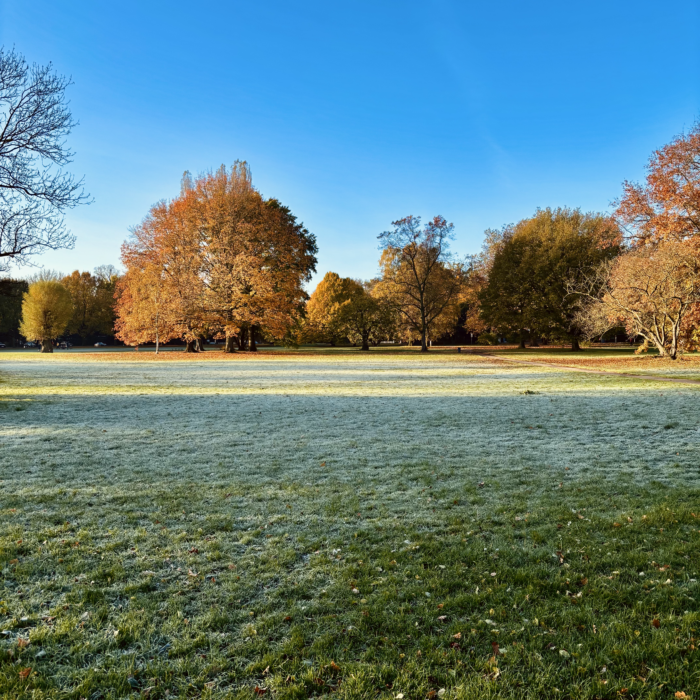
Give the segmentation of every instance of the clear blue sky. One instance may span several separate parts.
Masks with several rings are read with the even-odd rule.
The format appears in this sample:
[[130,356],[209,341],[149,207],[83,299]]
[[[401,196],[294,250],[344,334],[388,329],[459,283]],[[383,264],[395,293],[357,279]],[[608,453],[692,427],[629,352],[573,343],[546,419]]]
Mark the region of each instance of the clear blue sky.
[[615,0],[579,2],[364,1],[180,2],[53,0],[0,0],[0,41],[39,63],[52,61],[59,72],[71,75],[75,84],[69,91],[74,116],[81,122],[69,141],[77,153],[72,169],[84,177],[95,203],[70,213],[67,220],[78,239],[75,251],[44,254],[42,264],[65,271],[118,262],[120,243],[156,200],[176,195],[183,170],[195,173],[243,158],[251,164],[254,181],[263,194],[283,200],[319,239],[319,274],[332,269],[344,276],[370,278],[377,270],[377,234],[408,213],[429,218],[439,213],[455,223],[458,253],[476,252],[486,227],[497,227],[532,214],[537,207],[565,205],[605,211],[619,193],[622,179],[640,179],[649,154],[700,117],[700,6],[696,0]]

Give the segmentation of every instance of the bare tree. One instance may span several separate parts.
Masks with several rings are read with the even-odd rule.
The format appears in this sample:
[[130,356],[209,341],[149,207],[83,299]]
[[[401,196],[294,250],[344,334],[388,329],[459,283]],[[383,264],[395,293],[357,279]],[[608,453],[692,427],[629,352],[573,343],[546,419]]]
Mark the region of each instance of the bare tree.
[[0,47],[0,270],[6,269],[11,261],[22,265],[30,262],[29,257],[46,249],[72,248],[75,239],[64,225],[64,211],[89,201],[89,196],[84,193],[82,180],[77,180],[62,168],[71,162],[73,154],[66,146],[65,139],[76,124],[68,108],[65,91],[71,83],[70,79],[54,74],[51,63],[45,66],[29,65],[21,54]]

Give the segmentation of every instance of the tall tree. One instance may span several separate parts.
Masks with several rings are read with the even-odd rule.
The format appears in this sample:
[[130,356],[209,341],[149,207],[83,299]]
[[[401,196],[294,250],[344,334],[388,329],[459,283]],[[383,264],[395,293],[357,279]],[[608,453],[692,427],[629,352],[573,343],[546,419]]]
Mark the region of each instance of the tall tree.
[[646,343],[655,346],[660,354],[675,360],[683,347],[697,347],[696,324],[689,323],[691,311],[700,305],[700,258],[694,241],[668,240],[653,246],[640,246],[598,266],[595,271],[570,284],[570,291],[587,301],[581,309],[579,323],[592,338],[622,323],[630,335],[643,337]]
[[636,245],[651,243],[667,240],[680,240],[697,237],[700,233],[700,120],[686,134],[680,135],[670,143],[653,153],[647,165],[646,182],[642,185],[626,181],[623,185],[623,195],[618,204],[616,212],[619,221]]
[[8,341],[14,345],[18,340],[19,328],[21,320],[21,313],[23,296],[28,290],[28,283],[24,280],[17,280],[9,278],[0,278],[0,334]]
[[28,340],[37,340],[41,343],[42,353],[53,353],[53,340],[64,332],[70,320],[73,311],[70,294],[63,285],[55,281],[39,281],[30,285],[29,289],[24,296],[22,306],[22,319],[20,331]]
[[194,350],[203,337],[210,335],[225,338],[225,351],[232,352],[236,338],[247,337],[249,350],[256,350],[256,338],[265,335],[282,338],[301,314],[306,296],[303,286],[315,268],[316,239],[297,221],[288,208],[273,199],[265,199],[253,188],[247,163],[236,162],[229,172],[225,167],[194,179],[187,172],[183,178],[180,195],[171,201],[157,203],[140,225],[136,227],[122,250],[122,259],[127,269],[119,304],[120,336],[126,339],[129,313],[139,307],[138,295],[143,294],[147,283],[156,284],[160,307],[158,319],[166,319],[174,334],[187,340],[187,349]]
[[577,209],[558,208],[541,210],[529,219],[522,220],[498,247],[494,256],[487,283],[479,295],[482,315],[486,322],[500,332],[517,334],[523,347],[527,338],[547,337],[551,339],[568,339],[572,344],[572,349],[578,350],[582,333],[577,324],[578,298],[569,294],[567,283],[604,260],[614,258],[620,251],[620,231],[612,219],[601,214],[584,213]]
[[387,305],[379,298],[372,296],[373,283],[365,283],[349,278],[341,278],[337,273],[329,272],[323,278],[307,303],[307,316],[306,339],[334,344],[341,338],[347,337],[351,342],[360,344],[362,351],[370,350],[370,342],[378,342],[386,337],[393,328],[393,316]]
[[77,270],[60,280],[70,293],[73,305],[73,314],[67,329],[68,334],[79,336],[83,344],[92,336],[99,334],[109,335],[113,333],[114,321],[114,298],[115,280],[111,277],[107,278],[94,275],[87,271],[81,272]]
[[315,239],[284,205],[275,199],[266,199],[253,187],[247,163],[236,162],[228,173],[223,166],[215,173],[198,178],[193,184],[202,210],[203,232],[203,278],[207,287],[207,306],[219,320],[222,335],[226,338],[225,350],[232,352],[234,337],[244,329],[248,334],[250,350],[255,350],[256,334],[260,332],[275,338],[282,338],[300,315],[307,297],[303,287],[315,269],[317,248]]
[[326,342],[334,346],[346,333],[340,315],[341,305],[349,299],[351,295],[350,285],[354,282],[348,278],[341,278],[336,272],[327,272],[319,283],[306,304],[306,339],[318,342]]
[[122,257],[128,271],[118,280],[116,294],[117,299],[116,308],[117,318],[115,324],[116,337],[129,345],[139,345],[152,342],[156,344],[156,353],[160,345],[178,336],[177,330],[178,324],[166,291],[166,283],[162,268],[145,257],[128,253]]
[[44,66],[28,65],[23,56],[15,51],[0,48],[0,269],[7,268],[10,260],[20,264],[28,261],[29,257],[46,249],[71,248],[75,238],[66,230],[63,212],[89,200],[83,191],[83,184],[62,168],[71,162],[73,154],[66,146],[65,139],[77,123],[72,120],[65,94],[71,80],[54,73],[51,64]]
[[381,281],[378,293],[393,308],[410,331],[420,335],[422,353],[428,351],[428,340],[431,330],[442,316],[454,307],[456,317],[458,297],[462,288],[463,276],[463,264],[454,261],[449,250],[449,242],[453,237],[454,224],[448,224],[443,217],[437,216],[421,228],[421,217],[409,216],[391,223],[394,229],[380,233],[382,254],[380,262],[381,270]]

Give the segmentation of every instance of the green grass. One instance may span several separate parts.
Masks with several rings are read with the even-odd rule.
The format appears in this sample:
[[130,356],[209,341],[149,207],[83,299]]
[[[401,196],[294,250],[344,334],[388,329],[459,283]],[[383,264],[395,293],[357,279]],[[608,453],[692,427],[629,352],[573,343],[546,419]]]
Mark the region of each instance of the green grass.
[[58,355],[45,361],[18,355],[0,357],[0,697],[5,698],[308,698],[670,698],[682,691],[695,699],[699,685],[700,593],[700,447],[698,443],[697,388],[499,363],[461,355],[345,354],[184,362],[94,362]]

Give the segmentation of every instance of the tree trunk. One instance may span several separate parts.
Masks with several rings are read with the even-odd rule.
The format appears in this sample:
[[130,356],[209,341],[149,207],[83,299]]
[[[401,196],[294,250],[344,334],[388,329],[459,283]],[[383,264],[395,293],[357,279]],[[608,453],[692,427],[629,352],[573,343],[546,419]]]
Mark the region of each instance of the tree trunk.
[[526,347],[525,340],[523,336],[521,336],[519,344],[519,348],[522,349],[526,349]]
[[256,352],[257,350],[255,335],[256,329],[254,325],[252,325],[249,330],[249,339],[248,350],[251,352]]
[[204,339],[202,338],[197,338],[195,341],[195,350],[198,352],[203,352],[205,348],[204,343]]
[[43,340],[41,342],[40,340],[41,348],[41,353],[53,353],[53,345],[50,339],[47,341]]
[[361,350],[364,351],[369,351],[369,334],[367,333],[363,333],[362,336],[362,345]]
[[226,353],[235,353],[235,344],[234,346],[235,338],[232,336],[227,336],[224,341],[223,352]]
[[246,348],[247,339],[248,335],[248,330],[245,326],[239,330],[237,338],[238,349],[243,352]]
[[574,336],[572,340],[571,346],[571,350],[574,351],[580,351],[581,349],[578,337]]
[[428,352],[427,337],[427,335],[424,331],[421,335],[421,352]]
[[188,353],[193,353],[197,352],[195,345],[195,341],[188,341],[190,340],[186,341],[186,345],[185,352]]

